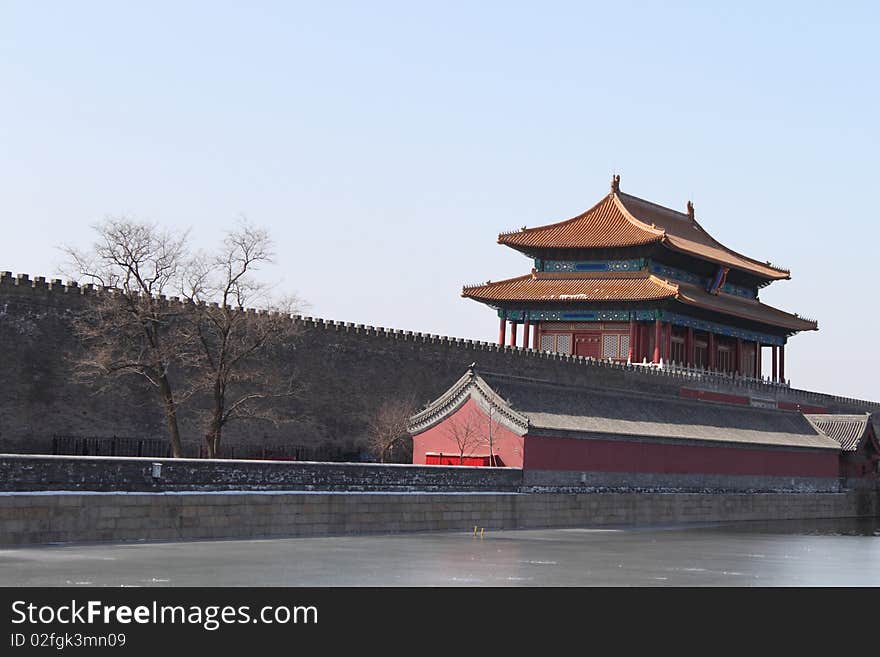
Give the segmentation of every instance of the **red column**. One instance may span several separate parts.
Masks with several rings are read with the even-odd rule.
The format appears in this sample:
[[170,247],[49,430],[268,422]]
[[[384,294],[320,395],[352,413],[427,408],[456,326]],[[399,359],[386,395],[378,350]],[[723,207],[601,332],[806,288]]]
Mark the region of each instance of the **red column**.
[[637,322],[633,320],[630,326],[630,353],[631,355],[630,362],[637,362],[638,358],[638,348],[640,328]]
[[760,341],[756,341],[755,346],[756,350],[755,365],[755,378],[760,379],[762,378],[762,346]]
[[735,349],[735,356],[734,371],[737,375],[742,373],[742,338],[736,338]]
[[526,319],[523,326],[523,344],[522,342],[524,348],[528,348],[530,343],[530,327],[531,329],[530,320]]
[[499,337],[498,342],[499,346],[504,346],[505,339],[506,333],[506,319],[502,317],[500,320],[499,331]]
[[636,323],[634,321],[630,321],[629,332],[629,341],[628,362],[634,362],[635,358],[636,337],[637,329]]
[[510,325],[510,340],[509,342],[510,346],[515,347],[517,340],[517,322],[511,320]]
[[715,338],[714,333],[708,331],[707,350],[707,368],[714,371],[716,364],[716,349]]
[[785,381],[785,344],[779,346],[779,380],[784,383]]
[[661,323],[658,317],[655,321],[655,337],[654,344],[653,363],[657,365],[660,361],[661,356],[660,354],[662,335]]
[[664,344],[664,348],[665,352],[664,361],[668,363],[671,359],[672,330],[672,325],[669,321],[666,325],[666,334]]
[[778,381],[778,349],[777,345],[771,345],[772,355],[772,381]]
[[540,323],[535,325],[533,333],[533,339],[532,348],[537,350],[540,346],[540,340],[539,331]]

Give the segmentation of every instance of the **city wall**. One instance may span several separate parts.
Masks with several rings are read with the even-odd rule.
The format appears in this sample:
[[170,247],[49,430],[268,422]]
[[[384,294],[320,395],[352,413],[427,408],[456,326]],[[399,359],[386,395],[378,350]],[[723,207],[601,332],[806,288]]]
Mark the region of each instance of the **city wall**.
[[[880,409],[880,404],[706,373],[661,371],[458,338],[295,316],[290,319],[303,329],[289,361],[275,364],[303,384],[302,393],[288,403],[291,420],[278,426],[256,423],[229,427],[223,436],[226,446],[252,443],[313,445],[343,442],[362,445],[369,414],[385,399],[413,396],[419,405],[437,397],[474,362],[484,370],[569,383],[642,391],[671,397],[698,396],[717,401],[726,397],[755,405],[818,412],[860,412]],[[79,346],[70,328],[71,317],[97,291],[88,287],[5,273],[0,274],[0,380],[4,381],[4,395],[0,396],[0,452],[49,453],[53,434],[147,437],[165,436],[163,420],[151,391],[134,378],[99,394],[94,387],[73,380],[70,363]],[[185,454],[197,456],[203,432],[193,405],[180,408]]]
[[471,532],[475,526],[488,530],[658,524],[665,525],[700,522],[865,517],[878,515],[877,493],[763,494],[611,493],[557,494],[490,493],[272,492],[248,492],[100,493],[8,493],[0,495],[0,544],[10,546],[73,542],[268,538],[380,533],[446,531]]
[[524,472],[520,469],[335,463],[272,463],[251,461],[0,455],[0,546],[74,542],[254,538],[432,531],[469,531],[475,526],[491,529],[666,524],[702,522],[870,517],[880,514],[878,490],[807,491],[788,481],[789,492],[700,491],[710,480],[693,481],[696,492],[661,492],[648,488],[635,492],[633,480],[554,481],[555,473]]

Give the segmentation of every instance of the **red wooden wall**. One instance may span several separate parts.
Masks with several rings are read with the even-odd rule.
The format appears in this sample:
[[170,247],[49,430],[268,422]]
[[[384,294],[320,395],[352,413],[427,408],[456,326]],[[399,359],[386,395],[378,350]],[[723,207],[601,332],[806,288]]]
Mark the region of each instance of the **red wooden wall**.
[[590,471],[695,474],[762,475],[769,476],[837,477],[839,453],[834,450],[772,449],[757,447],[742,447],[671,444],[629,441],[595,440],[526,436],[524,468],[538,470],[577,470]]
[[[470,421],[484,436],[488,432],[489,418],[473,400],[469,399],[460,409],[440,423],[413,438],[413,464],[428,464],[428,453],[443,454],[444,461],[448,455],[455,462],[445,464],[458,465],[459,447],[450,435],[451,423],[456,422],[460,424]],[[522,467],[523,438],[505,428],[493,420],[493,441],[495,455],[499,457],[505,466],[514,467]],[[476,457],[489,457],[489,447],[485,443],[474,446],[465,452],[465,456]]]

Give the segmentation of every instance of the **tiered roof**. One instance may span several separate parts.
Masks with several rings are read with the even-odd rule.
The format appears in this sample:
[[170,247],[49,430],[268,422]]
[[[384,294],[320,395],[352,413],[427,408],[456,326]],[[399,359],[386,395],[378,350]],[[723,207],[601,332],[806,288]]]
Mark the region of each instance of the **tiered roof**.
[[586,212],[565,221],[498,235],[498,242],[527,253],[550,249],[590,249],[632,247],[655,243],[672,250],[745,272],[769,281],[790,278],[789,271],[749,258],[726,247],[709,235],[695,219],[692,204],[688,202],[688,213],[682,213],[621,192],[619,186],[619,176],[614,176],[610,193]]
[[465,286],[461,296],[494,305],[503,302],[538,304],[546,303],[609,302],[626,302],[667,300],[793,331],[817,330],[817,322],[776,309],[757,300],[723,293],[715,295],[708,293],[698,285],[668,281],[646,271],[607,273],[535,272],[527,275],[482,285]]
[[[789,271],[739,254],[718,242],[696,221],[692,203],[688,202],[685,214],[619,191],[620,176],[614,176],[610,192],[592,208],[574,218],[560,222],[499,235],[498,242],[537,258],[576,260],[592,257],[587,252],[595,249],[597,259],[608,259],[608,250],[655,245],[716,266],[745,274],[753,289],[777,280],[790,278]],[[790,333],[819,328],[815,321],[776,309],[742,293],[725,293],[722,288],[708,292],[698,278],[679,277],[668,267],[648,267],[644,260],[639,271],[535,271],[525,276],[463,287],[462,296],[501,308],[516,304],[538,307],[547,304],[569,306],[645,302],[670,302],[772,327]],[[635,255],[664,261],[659,252],[642,250]]]

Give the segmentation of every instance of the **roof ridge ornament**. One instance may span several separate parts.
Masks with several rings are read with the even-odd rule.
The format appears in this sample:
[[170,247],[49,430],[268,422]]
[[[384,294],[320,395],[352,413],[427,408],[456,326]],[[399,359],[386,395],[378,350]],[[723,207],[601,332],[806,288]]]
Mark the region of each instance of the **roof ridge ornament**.
[[616,194],[620,192],[620,178],[621,178],[619,174],[615,174],[612,176],[611,187],[611,192]]
[[688,199],[686,209],[687,207],[687,214],[690,219],[693,220],[695,219],[695,214],[694,205],[692,201]]

